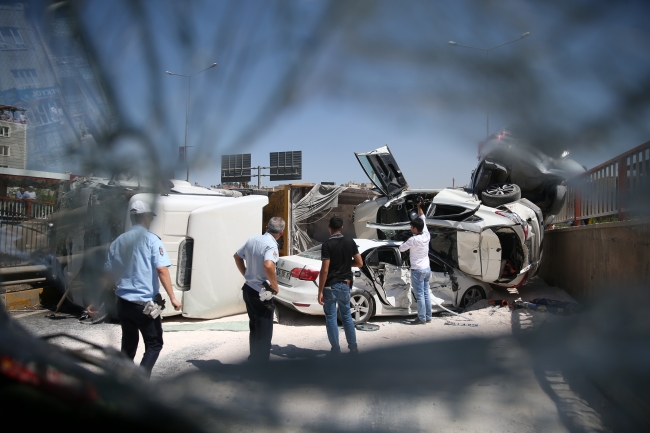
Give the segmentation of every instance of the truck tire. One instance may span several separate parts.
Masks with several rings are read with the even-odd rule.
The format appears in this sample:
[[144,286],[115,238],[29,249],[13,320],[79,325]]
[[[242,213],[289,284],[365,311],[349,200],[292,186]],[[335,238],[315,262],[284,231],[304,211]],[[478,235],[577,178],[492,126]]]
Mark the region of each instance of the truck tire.
[[521,191],[518,185],[507,183],[501,183],[497,184],[493,184],[483,191],[481,195],[483,204],[490,207],[496,207],[519,200],[521,197]]

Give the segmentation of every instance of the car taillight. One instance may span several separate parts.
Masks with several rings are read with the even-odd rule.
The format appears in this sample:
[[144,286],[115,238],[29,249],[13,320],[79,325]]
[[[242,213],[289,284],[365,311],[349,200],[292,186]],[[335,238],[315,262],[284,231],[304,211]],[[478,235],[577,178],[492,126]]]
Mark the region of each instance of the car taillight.
[[294,278],[306,281],[315,281],[318,277],[321,271],[317,270],[310,269],[306,268],[293,268],[291,272],[291,277]]

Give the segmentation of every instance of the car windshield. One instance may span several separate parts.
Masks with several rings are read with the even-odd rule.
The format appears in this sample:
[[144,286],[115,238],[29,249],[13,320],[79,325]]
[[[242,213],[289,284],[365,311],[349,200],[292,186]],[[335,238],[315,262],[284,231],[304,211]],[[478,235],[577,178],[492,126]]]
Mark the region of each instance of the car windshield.
[[303,257],[316,260],[321,260],[321,251],[322,245],[318,245],[316,246],[311,248],[305,251],[298,254],[299,257]]

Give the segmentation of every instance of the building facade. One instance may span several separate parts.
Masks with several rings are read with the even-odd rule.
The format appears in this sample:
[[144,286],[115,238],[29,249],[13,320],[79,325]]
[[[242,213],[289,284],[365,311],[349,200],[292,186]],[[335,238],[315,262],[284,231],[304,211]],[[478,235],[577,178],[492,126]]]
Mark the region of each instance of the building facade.
[[54,13],[48,17],[46,29],[29,18],[28,5],[19,3],[0,5],[0,104],[21,108],[26,119],[26,169],[64,172],[75,169],[75,161],[70,157],[87,142],[99,125],[102,129],[108,117],[106,100],[91,68],[88,58],[74,31],[74,23],[63,11]]
[[26,155],[27,151],[26,132],[27,128],[26,121],[22,112],[14,107],[0,105],[0,167],[7,168],[26,169]]

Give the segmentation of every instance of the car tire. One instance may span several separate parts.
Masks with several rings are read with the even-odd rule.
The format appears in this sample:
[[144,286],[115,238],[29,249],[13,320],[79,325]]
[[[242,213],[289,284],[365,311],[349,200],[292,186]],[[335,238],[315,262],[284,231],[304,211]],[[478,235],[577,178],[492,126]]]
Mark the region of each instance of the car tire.
[[481,193],[482,201],[484,205],[491,207],[496,207],[519,200],[521,197],[521,191],[518,185],[509,183],[500,183],[491,185]]
[[566,186],[562,185],[555,185],[555,192],[553,195],[554,197],[549,207],[546,212],[546,215],[557,215],[562,209],[565,203],[567,190]]
[[[367,291],[359,289],[353,289],[350,294],[350,306],[352,318],[355,324],[367,322],[374,314],[374,302],[371,295]],[[341,321],[340,311],[338,315]]]
[[484,290],[479,286],[473,286],[466,290],[458,304],[458,308],[461,309],[467,308],[467,307],[480,300],[487,299]]

